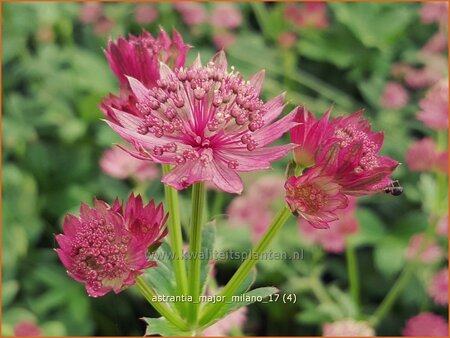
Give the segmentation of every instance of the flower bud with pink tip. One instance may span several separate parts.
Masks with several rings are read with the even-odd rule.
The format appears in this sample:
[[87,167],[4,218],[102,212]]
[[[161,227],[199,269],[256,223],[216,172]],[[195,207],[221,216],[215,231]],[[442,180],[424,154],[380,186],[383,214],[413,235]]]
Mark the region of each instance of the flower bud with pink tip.
[[147,260],[147,252],[149,248],[160,243],[168,231],[164,225],[168,216],[164,214],[162,204],[156,206],[153,200],[144,206],[141,197],[131,194],[125,206],[120,205],[117,199],[112,207],[102,201],[95,199],[94,209],[82,203],[80,209],[80,218],[70,214],[65,217],[63,228],[63,233],[55,236],[59,247],[56,251],[61,261],[66,268],[69,276],[79,282],[84,283],[89,296],[96,297],[102,296],[111,291],[118,293],[130,285],[135,284],[135,280],[145,269],[156,265],[156,262]]

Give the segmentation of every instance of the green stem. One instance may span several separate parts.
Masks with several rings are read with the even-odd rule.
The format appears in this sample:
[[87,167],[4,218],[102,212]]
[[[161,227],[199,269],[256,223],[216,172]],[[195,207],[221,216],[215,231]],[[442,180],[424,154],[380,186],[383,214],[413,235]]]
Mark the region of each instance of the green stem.
[[252,2],[251,1],[251,5],[253,10],[255,14],[256,19],[260,27],[264,37],[267,39],[270,37],[270,33],[269,28],[266,24],[268,15],[267,10],[264,3]]
[[216,216],[221,213],[225,195],[222,192],[218,191],[217,193],[216,191],[214,202],[212,209],[212,217]]
[[189,284],[190,294],[193,300],[190,306],[190,310],[188,313],[188,320],[190,324],[196,324],[198,316],[200,289],[201,258],[200,257],[202,234],[202,229],[204,212],[205,198],[205,187],[204,182],[200,182],[193,185],[192,190],[192,205],[189,248]]
[[163,303],[158,301],[156,292],[150,287],[147,284],[139,275],[136,279],[136,284],[138,288],[141,293],[154,308],[159,314],[165,318],[174,325],[183,330],[187,328],[183,320],[170,310],[170,308]]
[[205,326],[210,323],[225,305],[230,301],[231,297],[236,291],[249,274],[251,270],[256,264],[262,252],[264,252],[268,246],[285,223],[291,214],[291,212],[287,206],[284,206],[277,214],[264,234],[257,244],[255,248],[247,258],[241,265],[219,295],[224,297],[225,302],[210,303],[206,305],[202,312],[202,315],[200,319],[200,326]]
[[310,285],[311,289],[318,300],[323,304],[330,303],[335,303],[327,293],[323,285],[321,280],[316,276],[312,278],[310,280]]
[[[169,214],[168,224],[169,234],[168,232],[171,247],[174,254],[174,258],[173,262],[176,281],[177,290],[180,295],[188,295],[188,286],[186,270],[183,255],[183,244],[181,224],[179,210],[178,191],[168,185],[164,185],[166,203]],[[170,165],[162,165],[164,176],[170,172]]]
[[350,240],[346,240],[346,256],[348,273],[348,277],[350,288],[351,296],[356,308],[356,312],[359,316],[360,308],[360,295],[359,276],[358,271],[357,260],[354,247]]

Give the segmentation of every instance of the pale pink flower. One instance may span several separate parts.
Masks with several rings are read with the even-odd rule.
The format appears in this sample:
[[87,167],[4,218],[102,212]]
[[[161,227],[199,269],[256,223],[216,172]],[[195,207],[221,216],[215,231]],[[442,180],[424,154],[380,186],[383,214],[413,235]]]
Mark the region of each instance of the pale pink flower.
[[440,81],[429,91],[425,98],[420,101],[419,105],[422,110],[417,114],[417,119],[421,121],[431,128],[439,130],[448,129],[448,103],[449,99],[448,88],[448,81]]
[[278,121],[274,122],[284,109],[283,94],[266,103],[258,97],[264,80],[264,72],[259,72],[246,82],[238,72],[227,70],[227,60],[223,51],[216,54],[206,66],[202,66],[199,57],[190,68],[178,68],[173,71],[162,62],[160,66],[160,79],[155,86],[150,89],[133,77],[128,77],[132,91],[138,102],[136,107],[140,114],[135,116],[134,111],[121,111],[110,107],[109,111],[111,115],[108,124],[123,138],[134,145],[137,151],[134,156],[143,159],[150,159],[158,163],[171,164],[175,166],[170,173],[161,178],[163,182],[181,190],[196,182],[210,181],[221,190],[231,193],[240,193],[244,187],[238,173],[256,170],[269,169],[271,162],[280,158],[287,154],[292,146],[286,145],[266,147],[295,125],[293,112]]
[[448,40],[448,39],[445,33],[441,31],[438,32],[432,36],[422,49],[423,52],[430,53],[438,53],[447,50]]
[[104,16],[101,16],[95,23],[94,28],[94,32],[97,36],[102,37],[106,36],[113,29],[114,25],[114,21]]
[[425,172],[429,172],[433,171],[436,167],[437,162],[438,158],[438,154],[435,141],[431,138],[427,137],[415,142],[410,145],[407,151],[406,158],[406,162],[408,166],[411,171]]
[[286,48],[290,48],[294,46],[297,41],[297,37],[295,33],[291,32],[283,32],[279,35],[278,39],[278,43],[279,43],[281,47]]
[[[422,253],[419,259],[422,263],[433,263],[439,261],[444,256],[444,252],[434,240],[429,240],[427,245],[425,249]],[[424,235],[422,232],[411,237],[406,253],[406,260],[412,260],[416,256],[421,245],[424,239]]]
[[430,24],[435,22],[443,24],[446,24],[448,19],[448,2],[444,1],[439,2],[424,2],[420,11],[420,18],[424,24]]
[[375,331],[367,322],[363,321],[357,321],[353,319],[345,319],[330,323],[324,324],[323,329],[323,336],[343,336],[352,337],[373,336],[375,335]]
[[229,31],[222,31],[222,30],[214,33],[213,38],[213,42],[217,49],[219,50],[226,49],[230,47],[235,43],[236,39],[236,35],[233,33]]
[[448,215],[443,215],[438,222],[436,230],[439,235],[447,237],[448,235]]
[[307,222],[299,219],[300,228],[302,232],[302,236],[308,243],[320,245],[325,250],[329,252],[338,254],[343,252],[345,248],[345,240],[348,235],[356,233],[359,227],[358,221],[355,214],[356,204],[356,198],[349,198],[349,205],[344,209],[339,209],[335,212],[338,219],[329,223],[329,229],[318,229],[313,227]]
[[444,152],[439,153],[436,162],[436,169],[441,171],[443,173],[448,174],[449,169],[448,167],[449,161],[448,150],[442,151]]
[[136,23],[141,24],[149,24],[153,22],[159,17],[159,13],[158,11],[153,4],[143,3],[141,3],[136,5],[134,12],[134,16]]
[[173,2],[173,6],[181,15],[183,22],[190,26],[194,26],[199,25],[207,21],[207,13],[202,3],[194,2],[189,2],[181,1],[179,2]]
[[385,108],[398,109],[404,107],[409,101],[409,95],[406,89],[399,83],[394,82],[390,82],[386,84],[386,85],[383,91],[381,99],[381,106]]
[[432,297],[435,303],[439,305],[448,305],[448,271],[446,267],[438,272],[433,276],[432,280],[427,289],[428,294]]
[[439,81],[442,77],[441,73],[435,69],[428,65],[419,69],[411,67],[410,71],[405,75],[405,81],[407,86],[413,89],[420,89],[425,88],[434,84]]
[[159,176],[159,172],[155,164],[149,161],[142,161],[132,156],[127,152],[117,147],[112,147],[104,152],[100,160],[100,167],[107,175],[121,179],[126,179],[131,177],[136,179],[139,181],[149,181],[153,180]]
[[391,74],[393,77],[402,79],[407,75],[413,70],[413,67],[410,65],[406,63],[398,62],[399,63],[394,63],[391,68]]
[[286,5],[284,13],[285,18],[300,28],[311,27],[318,29],[323,29],[329,26],[328,20],[326,15],[327,7],[325,2],[306,2],[301,5],[293,3],[290,3]]
[[164,225],[167,218],[164,214],[162,204],[156,206],[153,200],[144,207],[140,194],[136,197],[131,193],[124,209],[117,199],[111,208],[107,203],[96,199],[94,209],[82,203],[80,209],[80,218],[70,214],[65,217],[63,228],[64,233],[55,236],[59,247],[56,251],[69,276],[79,282],[84,283],[89,296],[95,297],[102,296],[111,291],[118,293],[130,285],[135,284],[135,279],[145,269],[156,265],[156,261],[149,261],[147,257],[147,251],[151,246],[159,243],[168,232]]
[[211,14],[210,21],[213,26],[221,28],[232,29],[238,28],[242,22],[242,16],[240,11],[238,7],[234,3],[226,2],[214,3],[214,8]]
[[284,189],[285,178],[281,175],[269,174],[261,177],[252,184],[249,189],[248,195],[255,199],[260,199],[260,203],[263,203],[269,205],[273,202],[283,198],[285,192]]
[[228,315],[224,318],[215,323],[203,331],[202,336],[229,336],[233,329],[241,329],[247,319],[247,307],[243,307]]
[[348,204],[348,200],[345,194],[341,193],[339,184],[335,183],[333,177],[323,175],[315,166],[299,177],[294,176],[288,178],[285,184],[286,194],[286,201],[292,211],[316,228],[328,229],[330,222],[337,220],[336,210],[345,208]]
[[101,16],[103,11],[102,6],[102,4],[98,2],[85,2],[80,5],[80,12],[79,16],[80,20],[83,24],[88,24],[95,23]]
[[42,336],[42,331],[37,325],[32,322],[28,321],[21,321],[14,326],[14,336],[20,336],[18,337],[27,336]]
[[424,312],[409,319],[406,324],[402,332],[403,336],[416,336],[433,337],[448,336],[448,324],[446,320],[442,317],[429,312]]

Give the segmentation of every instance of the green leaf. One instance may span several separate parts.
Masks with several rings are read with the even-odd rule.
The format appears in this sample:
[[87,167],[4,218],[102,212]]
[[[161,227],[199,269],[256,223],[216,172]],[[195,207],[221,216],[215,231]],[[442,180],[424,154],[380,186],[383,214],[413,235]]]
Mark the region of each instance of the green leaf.
[[356,214],[359,224],[360,229],[359,232],[351,236],[350,239],[355,247],[360,246],[378,243],[379,241],[383,240],[385,234],[385,230],[383,224],[379,219],[373,212],[366,208],[361,207],[357,209]]
[[395,237],[389,236],[383,239],[376,247],[374,253],[375,265],[380,272],[389,277],[396,273],[400,271],[404,265],[405,261],[405,254],[406,244]]
[[170,336],[190,336],[193,335],[189,332],[185,332],[181,330],[171,323],[167,321],[167,319],[162,317],[158,318],[148,318],[144,317],[143,319],[147,324],[146,333],[145,331],[145,336],[153,335]]
[[210,273],[211,267],[210,261],[214,252],[215,237],[216,231],[215,220],[204,225],[202,233],[201,256],[201,270],[200,275],[201,273],[200,280],[200,294],[203,294],[206,288],[208,277]]

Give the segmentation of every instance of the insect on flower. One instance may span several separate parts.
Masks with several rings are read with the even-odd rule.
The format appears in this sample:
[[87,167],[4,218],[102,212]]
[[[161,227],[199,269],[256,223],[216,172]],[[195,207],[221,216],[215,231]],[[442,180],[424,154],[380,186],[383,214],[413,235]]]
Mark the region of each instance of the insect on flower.
[[390,185],[383,189],[384,192],[393,196],[398,196],[402,194],[404,189],[403,188],[399,183],[399,181],[398,180],[394,180]]

